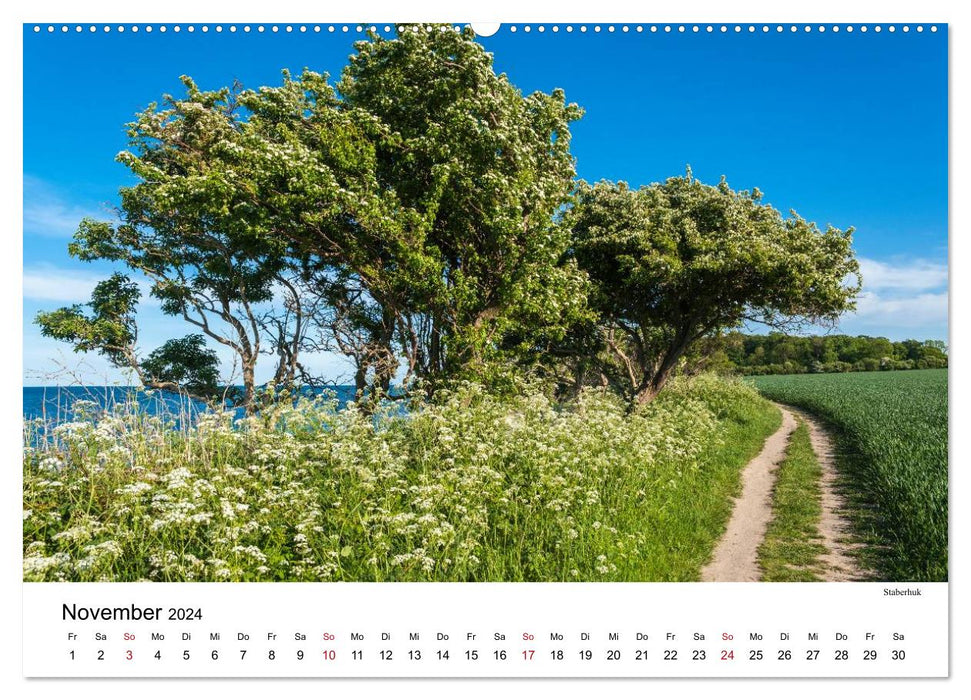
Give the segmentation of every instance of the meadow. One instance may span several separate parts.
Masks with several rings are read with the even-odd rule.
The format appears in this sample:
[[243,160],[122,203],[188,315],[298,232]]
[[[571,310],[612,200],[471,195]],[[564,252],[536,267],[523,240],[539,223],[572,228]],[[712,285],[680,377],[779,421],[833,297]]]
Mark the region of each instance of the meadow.
[[24,460],[24,579],[34,581],[521,581],[696,580],[729,516],[741,469],[780,423],[779,412],[751,387],[736,380],[702,376],[675,380],[656,401],[630,415],[622,401],[601,390],[587,389],[575,400],[559,405],[536,387],[506,398],[494,396],[475,385],[464,385],[402,412],[395,406],[371,416],[352,403],[340,408],[336,398],[316,397],[281,403],[250,418],[236,419],[232,413],[204,415],[192,425],[142,410],[138,401],[120,403],[108,414],[75,406],[76,420],[56,426],[27,421]]
[[903,372],[874,372],[756,377],[751,382],[769,399],[805,409],[831,423],[837,439],[839,463],[861,535],[868,539],[873,559],[871,563],[885,580],[906,581],[945,581],[948,575],[948,420],[947,369]]

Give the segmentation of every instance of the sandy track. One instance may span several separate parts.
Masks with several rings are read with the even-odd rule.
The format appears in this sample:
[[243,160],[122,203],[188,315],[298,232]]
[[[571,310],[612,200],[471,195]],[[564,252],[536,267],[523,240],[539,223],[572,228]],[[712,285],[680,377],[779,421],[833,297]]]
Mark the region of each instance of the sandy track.
[[716,547],[711,561],[701,572],[701,581],[720,582],[759,581],[762,573],[757,561],[757,553],[772,517],[772,496],[776,469],[785,458],[790,438],[797,425],[796,416],[805,421],[809,429],[811,444],[821,468],[820,488],[821,516],[817,527],[826,552],[818,558],[819,575],[823,581],[852,581],[868,578],[868,572],[862,570],[852,552],[858,545],[851,542],[851,525],[846,515],[845,502],[838,490],[833,441],[819,420],[808,414],[792,407],[776,404],[782,412],[782,426],[767,439],[762,451],[745,468],[742,474],[742,493],[736,500],[726,531]]
[[790,437],[797,424],[795,417],[789,409],[779,406],[782,413],[782,426],[766,440],[761,452],[747,464],[742,473],[742,493],[736,500],[726,531],[716,547],[711,562],[702,569],[701,581],[722,582],[757,581],[761,579],[761,571],[757,561],[757,550],[763,539],[772,516],[771,500],[776,468],[785,457]]

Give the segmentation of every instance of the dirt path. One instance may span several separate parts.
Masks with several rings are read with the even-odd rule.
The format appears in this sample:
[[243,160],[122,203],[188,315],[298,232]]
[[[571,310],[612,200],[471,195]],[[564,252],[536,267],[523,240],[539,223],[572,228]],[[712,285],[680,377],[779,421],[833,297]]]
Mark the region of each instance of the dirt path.
[[779,406],[799,416],[809,427],[811,444],[821,468],[821,478],[819,484],[821,496],[821,513],[818,529],[827,552],[819,557],[819,563],[823,569],[821,576],[823,581],[849,581],[865,579],[868,575],[860,566],[852,550],[859,546],[851,542],[851,524],[846,515],[845,501],[837,489],[837,475],[833,442],[828,432],[816,418],[795,408]]
[[782,413],[782,426],[767,439],[762,451],[745,468],[742,474],[742,493],[736,500],[726,531],[716,547],[711,562],[702,569],[701,581],[724,582],[759,581],[762,573],[758,565],[757,552],[772,517],[772,495],[776,469],[785,458],[790,438],[797,425],[796,416],[805,421],[809,427],[811,444],[821,468],[820,490],[821,498],[821,513],[818,529],[826,553],[819,557],[820,577],[825,581],[848,581],[865,579],[867,575],[851,552],[857,545],[850,542],[850,524],[845,514],[845,504],[836,487],[837,477],[832,439],[817,418],[797,409],[777,404]]
[[763,539],[772,515],[771,501],[775,468],[784,459],[791,434],[796,428],[797,422],[791,411],[780,406],[782,413],[782,426],[766,440],[762,450],[742,471],[742,493],[735,501],[734,508],[725,533],[715,549],[712,560],[701,572],[702,581],[721,582],[757,581],[762,577],[757,560],[757,550]]

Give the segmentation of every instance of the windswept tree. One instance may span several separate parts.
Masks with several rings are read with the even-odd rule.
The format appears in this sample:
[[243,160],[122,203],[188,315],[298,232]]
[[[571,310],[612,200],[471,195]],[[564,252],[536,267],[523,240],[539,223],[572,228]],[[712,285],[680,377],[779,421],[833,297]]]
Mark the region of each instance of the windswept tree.
[[[273,359],[273,381],[278,388],[319,383],[301,359],[305,351],[321,349],[321,334],[329,328],[328,292],[348,269],[367,270],[381,251],[361,234],[361,227],[396,207],[374,187],[366,116],[344,114],[325,76],[309,72],[296,81],[285,71],[282,86],[247,91],[238,86],[202,92],[188,76],[182,79],[187,91],[182,97],[165,96],[161,105],[149,105],[129,126],[130,148],[117,156],[136,176],[136,184],[121,189],[116,222],[82,221],[68,251],[78,259],[113,261],[146,278],[163,311],[197,329],[196,335],[231,352],[243,387],[236,402],[253,409],[256,392],[256,367],[262,355]],[[179,374],[174,364],[182,353],[168,353],[171,376]],[[131,369],[142,366],[136,352],[127,357]],[[394,374],[393,367],[380,378],[387,383]]]
[[655,398],[689,351],[703,339],[750,321],[789,331],[803,324],[833,325],[843,312],[853,309],[860,287],[859,268],[851,247],[853,230],[821,229],[792,212],[787,217],[763,202],[759,190],[734,192],[723,179],[716,187],[695,180],[689,170],[687,175],[637,189],[609,182],[580,186],[574,207],[564,217],[573,234],[573,253],[580,268],[588,273],[592,282],[591,303],[601,317],[600,332],[606,360],[599,365],[605,379],[637,406]]
[[436,261],[425,252],[426,217],[401,203],[393,186],[382,186],[377,177],[376,150],[391,135],[374,117],[339,100],[326,75],[307,71],[295,78],[284,72],[284,84],[241,93],[238,99],[248,112],[245,145],[249,207],[260,218],[261,235],[272,245],[282,245],[308,299],[303,347],[315,351],[337,351],[351,359],[355,367],[355,382],[359,394],[388,389],[399,368],[401,321],[437,274]]
[[[256,390],[255,370],[260,354],[268,351],[279,356],[277,376],[284,385],[294,380],[295,367],[289,355],[277,351],[297,345],[300,338],[280,333],[301,333],[300,324],[275,323],[274,298],[286,305],[285,315],[292,315],[298,293],[291,282],[285,246],[267,235],[259,207],[254,206],[252,181],[246,147],[248,125],[238,101],[238,88],[204,93],[189,78],[183,78],[187,94],[181,98],[165,96],[162,106],[151,105],[129,125],[130,148],[117,156],[136,178],[134,185],[121,188],[116,222],[82,220],[69,248],[71,255],[84,261],[103,260],[119,263],[148,280],[151,295],[160,301],[162,312],[182,319],[208,340],[233,352],[244,389],[238,403],[252,408]],[[191,351],[204,351],[195,339],[190,345],[169,345],[153,354],[150,366],[167,367],[170,377],[185,375],[192,368],[176,366]],[[144,367],[136,352],[124,355],[129,367],[137,372]],[[271,347],[263,345],[268,332],[275,333]]]
[[206,348],[201,335],[189,335],[183,338],[169,340],[143,360],[139,357],[137,343],[136,307],[141,294],[138,285],[122,274],[117,273],[96,285],[89,302],[38,314],[37,321],[45,336],[72,343],[77,352],[95,352],[104,356],[116,367],[134,371],[143,385],[148,388],[181,392],[201,400],[213,400],[218,394],[218,362],[214,352]]
[[415,214],[412,227],[420,244],[389,258],[395,271],[400,261],[419,274],[410,274],[403,308],[394,309],[401,351],[413,373],[433,383],[444,376],[481,376],[531,350],[536,337],[560,335],[584,311],[584,279],[563,255],[569,244],[569,232],[555,224],[554,215],[567,201],[574,185],[575,165],[570,150],[570,126],[583,112],[558,89],[524,95],[502,74],[496,74],[491,58],[469,29],[458,33],[449,26],[409,26],[393,40],[375,36],[358,44],[337,86],[344,108],[370,114],[384,136],[375,143],[375,172],[378,190],[394,192],[400,207]]

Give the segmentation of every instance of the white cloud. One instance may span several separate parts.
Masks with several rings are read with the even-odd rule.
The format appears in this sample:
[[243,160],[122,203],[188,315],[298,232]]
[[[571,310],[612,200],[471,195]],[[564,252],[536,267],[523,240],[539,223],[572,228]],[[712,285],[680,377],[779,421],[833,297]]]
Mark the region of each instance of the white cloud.
[[901,262],[885,262],[863,257],[859,258],[864,290],[868,292],[890,292],[898,294],[935,290],[948,286],[948,269],[946,263],[922,259],[917,259]]
[[42,264],[23,268],[23,295],[25,300],[70,303],[80,303],[88,300],[95,285],[106,276],[83,271],[63,268],[48,264]]
[[890,298],[870,292],[863,292],[858,299],[856,312],[846,318],[869,327],[882,327],[903,329],[910,328],[916,329],[948,324],[948,293],[944,292],[924,293]]
[[73,236],[80,221],[87,216],[101,219],[110,218],[110,214],[94,204],[82,205],[70,202],[66,196],[39,178],[25,175],[23,195],[23,226],[25,235],[61,238],[69,238]]
[[[23,272],[23,300],[48,302],[71,303],[84,303],[90,300],[90,295],[97,283],[108,278],[111,272],[61,267],[48,263],[41,263],[31,266],[25,266]],[[141,292],[141,307],[157,307],[159,302],[150,296],[150,284],[146,279],[130,272],[129,274],[137,282]]]
[[948,321],[948,270],[946,262],[917,258],[909,260],[896,259],[885,261],[868,258],[859,258],[864,287],[858,298],[856,311],[843,316],[839,325],[842,332],[885,336],[897,339],[908,337],[946,337]]

